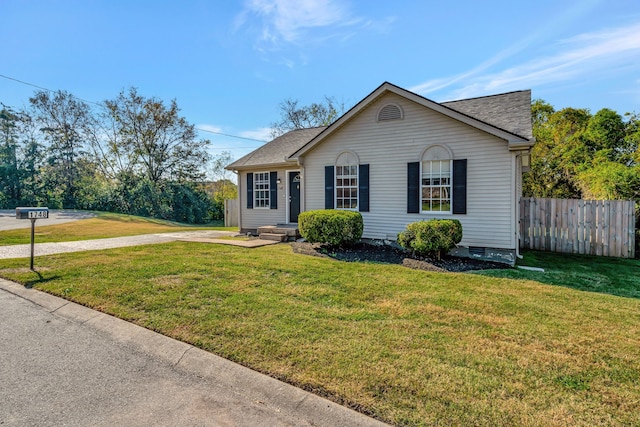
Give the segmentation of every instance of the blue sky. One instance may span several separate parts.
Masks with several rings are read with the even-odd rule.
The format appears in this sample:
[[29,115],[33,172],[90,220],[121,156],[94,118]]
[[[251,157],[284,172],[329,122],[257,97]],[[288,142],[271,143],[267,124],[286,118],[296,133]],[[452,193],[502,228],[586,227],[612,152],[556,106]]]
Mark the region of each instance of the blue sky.
[[[436,1],[276,0],[221,1],[16,0],[0,2],[0,39],[2,43],[0,102],[18,108],[26,104],[35,89],[7,77],[55,90],[66,90],[80,98],[94,102],[115,98],[120,91],[134,85],[143,96],[177,100],[184,116],[197,127],[227,134],[267,140],[270,124],[279,118],[278,104],[287,97],[297,99],[303,104],[321,101],[326,94],[352,106],[386,80],[438,102],[532,88],[534,98],[542,98],[556,107],[587,107],[594,113],[605,106],[622,113],[640,110],[640,5],[637,0]],[[262,143],[203,132],[202,137],[212,140],[212,154],[227,150],[237,159]]]

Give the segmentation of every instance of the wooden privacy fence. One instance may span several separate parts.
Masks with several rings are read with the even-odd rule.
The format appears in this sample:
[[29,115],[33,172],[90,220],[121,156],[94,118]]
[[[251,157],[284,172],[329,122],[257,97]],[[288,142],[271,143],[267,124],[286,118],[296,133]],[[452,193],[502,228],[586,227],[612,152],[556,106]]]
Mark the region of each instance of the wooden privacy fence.
[[225,227],[237,227],[238,223],[239,199],[225,199],[224,204],[224,219]]
[[520,200],[520,248],[557,252],[633,258],[635,254],[635,202],[622,200],[610,201],[579,200],[573,199],[524,198]]

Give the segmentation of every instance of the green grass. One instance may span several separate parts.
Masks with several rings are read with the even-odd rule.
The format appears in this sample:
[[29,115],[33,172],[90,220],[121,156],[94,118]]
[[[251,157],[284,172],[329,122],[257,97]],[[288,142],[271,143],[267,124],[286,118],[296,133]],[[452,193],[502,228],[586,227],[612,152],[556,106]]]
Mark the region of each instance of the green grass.
[[606,257],[601,257],[578,255],[570,255],[545,252],[528,251],[523,254],[524,258],[518,261],[518,265],[544,268],[544,272],[529,271],[520,269],[496,270],[478,273],[488,276],[509,278],[519,280],[532,280],[543,283],[571,288],[584,291],[603,293],[625,297],[640,298],[640,260]]
[[[97,216],[93,218],[75,221],[51,226],[41,225],[46,223],[46,219],[37,224],[35,230],[35,242],[39,243],[83,240],[136,235],[143,234],[205,229],[236,230],[238,228],[224,228],[220,220],[206,225],[192,225],[163,220],[105,212],[95,212]],[[30,244],[30,228],[0,231],[0,245]]]
[[[528,253],[524,261],[552,266],[551,276],[558,280],[574,271],[580,272],[554,286],[542,282],[549,278],[541,274],[531,280],[496,277],[507,274],[532,274],[518,271],[492,271],[481,274],[437,273],[411,270],[398,265],[347,263],[293,253],[287,244],[253,249],[198,243],[178,242],[165,244],[39,257],[37,274],[25,269],[25,259],[0,261],[0,275],[114,315],[181,340],[397,425],[490,425],[495,426],[640,425],[640,299],[610,295],[620,279],[625,278],[624,292],[635,295],[640,262],[583,257],[554,261],[554,255]],[[595,273],[607,278],[604,293],[586,292]]]

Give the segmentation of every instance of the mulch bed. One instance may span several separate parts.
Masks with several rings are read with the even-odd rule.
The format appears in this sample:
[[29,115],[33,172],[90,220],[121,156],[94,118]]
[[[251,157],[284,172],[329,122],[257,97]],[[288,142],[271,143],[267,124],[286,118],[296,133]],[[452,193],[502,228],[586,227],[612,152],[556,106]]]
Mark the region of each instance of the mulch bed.
[[403,265],[410,268],[429,271],[442,272],[461,272],[488,269],[500,269],[511,268],[506,264],[475,259],[449,256],[443,256],[440,260],[427,257],[414,257],[403,251],[388,245],[379,245],[361,242],[350,247],[340,248],[332,248],[319,244],[313,244],[306,242],[294,242],[291,244],[293,252],[313,256],[324,257],[349,262],[371,262]]

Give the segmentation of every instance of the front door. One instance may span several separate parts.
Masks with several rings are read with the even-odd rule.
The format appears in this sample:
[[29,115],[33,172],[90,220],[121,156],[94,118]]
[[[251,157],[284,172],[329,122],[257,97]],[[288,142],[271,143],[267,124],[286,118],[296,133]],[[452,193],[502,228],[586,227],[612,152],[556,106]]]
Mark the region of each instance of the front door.
[[298,216],[300,212],[300,171],[292,171],[288,173],[289,201],[289,223],[298,223]]

